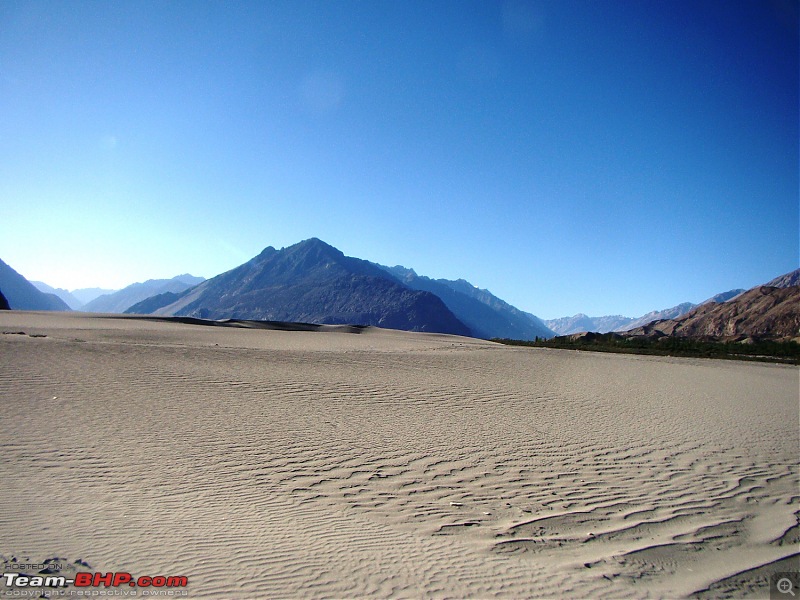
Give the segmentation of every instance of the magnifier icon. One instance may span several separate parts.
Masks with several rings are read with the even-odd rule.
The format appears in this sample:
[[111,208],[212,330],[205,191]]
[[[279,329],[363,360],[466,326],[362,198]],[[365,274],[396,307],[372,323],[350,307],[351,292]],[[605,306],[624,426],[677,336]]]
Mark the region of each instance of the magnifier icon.
[[777,581],[776,587],[778,591],[783,594],[789,594],[794,597],[796,596],[793,590],[793,584],[791,580],[787,578],[782,578]]

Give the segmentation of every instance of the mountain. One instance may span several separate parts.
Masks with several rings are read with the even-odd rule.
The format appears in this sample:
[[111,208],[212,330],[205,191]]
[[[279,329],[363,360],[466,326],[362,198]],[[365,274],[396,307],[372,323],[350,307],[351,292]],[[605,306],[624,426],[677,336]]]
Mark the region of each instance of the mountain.
[[453,289],[473,298],[485,304],[497,312],[505,313],[515,321],[520,318],[525,318],[532,322],[534,327],[534,333],[538,332],[539,337],[550,337],[555,334],[548,328],[540,318],[534,314],[522,311],[495,296],[485,289],[478,288],[470,283],[463,279],[453,280],[449,280],[441,279],[442,282]]
[[596,317],[590,317],[582,313],[576,315],[572,317],[566,317],[543,321],[546,325],[559,335],[570,335],[582,332],[593,332],[604,333],[622,331],[643,325],[655,320],[677,317],[692,309],[695,305],[687,302],[671,308],[650,312],[638,318],[632,318],[619,315],[612,315]]
[[719,293],[700,304],[713,303],[718,303],[725,302],[736,297],[737,296],[746,291],[747,290],[741,289],[735,289],[725,292]]
[[191,288],[180,293],[166,292],[152,296],[133,305],[124,311],[125,314],[140,314],[140,315],[157,313],[161,309],[176,302],[188,293]]
[[[544,323],[559,335],[569,335],[584,332],[596,332],[600,333],[621,332],[643,326],[653,321],[677,318],[698,306],[690,302],[686,302],[673,307],[657,311],[652,311],[635,319],[619,315],[596,317],[590,317],[581,313],[574,316],[544,321]],[[740,288],[717,294],[702,303],[718,303],[727,301],[746,291]]]
[[7,264],[0,260],[0,287],[11,309],[22,310],[38,310],[69,311],[70,307],[55,295],[42,292]]
[[470,329],[455,317],[439,297],[429,292],[413,290],[382,269],[366,261],[346,256],[339,250],[314,237],[281,250],[269,246],[257,256],[237,268],[217,276],[181,293],[166,293],[130,308],[128,312],[219,319],[230,318],[334,324],[374,325],[392,329],[472,335]]
[[633,320],[622,328],[614,331],[624,331],[645,325],[653,321],[677,318],[693,309],[696,305],[690,302],[686,302],[670,308],[656,311],[652,311],[638,318]]
[[46,293],[55,295],[61,299],[71,310],[77,310],[82,307],[83,303],[73,296],[68,290],[60,288],[54,288],[43,282],[37,281],[30,281],[39,291]]
[[182,292],[204,281],[203,277],[195,277],[188,274],[183,274],[170,279],[156,279],[130,285],[123,289],[109,294],[102,295],[84,305],[82,310],[88,312],[122,313],[135,304],[150,297],[167,292],[177,293]]
[[642,336],[656,338],[668,336],[704,339],[741,341],[749,338],[775,340],[800,340],[800,286],[786,287],[758,286],[722,303],[705,303],[696,307],[687,313],[675,319],[656,321],[641,327],[626,332],[625,336]]
[[10,308],[7,300],[3,294],[2,295],[2,291],[0,291],[0,310],[9,310]]
[[800,286],[800,269],[796,269],[796,270],[778,277],[764,284],[766,286],[782,288],[796,286]]
[[400,266],[390,267],[375,264],[412,289],[430,292],[439,297],[447,307],[459,320],[470,328],[474,336],[487,339],[504,338],[533,341],[536,337],[549,338],[554,336],[554,332],[549,329],[536,317],[523,312],[493,295],[487,290],[477,288],[463,279],[455,280],[439,279],[435,280],[419,275],[413,270]]
[[559,335],[568,335],[576,333],[588,331],[604,333],[624,329],[628,324],[633,322],[634,319],[620,315],[596,317],[590,317],[582,313],[580,313],[572,317],[566,317],[550,320],[545,320],[544,324]]
[[79,301],[81,305],[85,305],[101,295],[114,293],[119,290],[112,289],[94,288],[84,288],[80,289],[71,290],[71,295]]

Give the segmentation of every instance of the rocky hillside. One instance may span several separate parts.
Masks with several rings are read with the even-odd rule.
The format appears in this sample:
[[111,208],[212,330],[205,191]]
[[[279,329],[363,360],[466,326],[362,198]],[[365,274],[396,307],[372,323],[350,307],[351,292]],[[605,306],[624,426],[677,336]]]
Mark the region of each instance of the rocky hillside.
[[644,326],[626,332],[625,336],[643,336],[656,338],[666,336],[690,337],[700,339],[730,340],[763,339],[800,341],[800,287],[796,286],[783,288],[768,286],[759,286],[741,294],[735,298],[723,303],[711,303],[703,304],[676,319],[656,321]]
[[787,287],[800,286],[800,269],[797,269],[789,273],[779,276],[763,285],[767,286],[783,288]]

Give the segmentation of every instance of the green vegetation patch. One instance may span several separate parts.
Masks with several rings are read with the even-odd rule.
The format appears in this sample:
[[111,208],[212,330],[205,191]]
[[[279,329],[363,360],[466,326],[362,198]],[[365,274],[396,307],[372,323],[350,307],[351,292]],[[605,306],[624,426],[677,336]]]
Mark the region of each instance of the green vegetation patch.
[[729,341],[713,341],[674,337],[664,337],[657,339],[642,337],[625,337],[612,333],[605,334],[588,334],[577,339],[571,339],[566,336],[553,338],[549,340],[539,339],[535,341],[528,341],[505,339],[493,339],[492,341],[510,345],[621,353],[689,357],[714,358],[800,364],[800,344],[793,341],[781,342],[765,340]]

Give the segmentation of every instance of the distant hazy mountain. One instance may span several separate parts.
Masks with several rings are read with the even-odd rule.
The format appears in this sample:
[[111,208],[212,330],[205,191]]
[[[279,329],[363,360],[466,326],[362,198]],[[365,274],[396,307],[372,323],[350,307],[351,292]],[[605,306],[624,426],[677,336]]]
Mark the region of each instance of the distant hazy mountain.
[[54,288],[43,282],[37,281],[31,281],[32,284],[39,290],[45,293],[56,295],[58,297],[68,305],[70,309],[75,310],[80,309],[83,303],[73,296],[68,290],[60,288]]
[[11,309],[22,310],[40,310],[69,311],[70,307],[55,295],[41,292],[31,283],[0,259],[0,287]]
[[633,322],[634,319],[619,315],[595,317],[590,317],[582,313],[580,313],[572,317],[566,317],[544,321],[545,325],[551,329],[559,335],[566,335],[588,331],[604,333],[624,329],[628,324]]
[[165,294],[134,306],[128,311],[218,319],[229,318],[303,322],[325,324],[359,324],[406,330],[471,335],[469,328],[457,319],[438,297],[428,292],[411,289],[383,270],[366,261],[346,256],[335,248],[317,239],[313,238],[280,250],[269,247],[256,257],[234,269],[210,279],[190,290],[176,295]]
[[639,327],[656,320],[673,319],[685,314],[695,307],[696,305],[690,302],[685,302],[671,308],[660,310],[650,312],[638,318],[633,320],[620,329],[616,329],[616,331],[623,331]]
[[[601,333],[616,332],[621,332],[640,327],[656,320],[673,319],[685,314],[697,306],[695,303],[685,302],[671,308],[650,312],[638,318],[630,318],[619,315],[596,317],[590,317],[580,313],[576,316],[543,321],[559,335],[568,335],[588,331]],[[718,303],[727,301],[746,291],[742,289],[736,289],[717,294],[702,303]]]
[[427,291],[437,295],[459,320],[468,326],[476,337],[488,339],[495,338],[505,338],[525,340],[532,340],[537,337],[548,338],[555,336],[554,332],[549,329],[536,317],[523,312],[491,294],[488,290],[479,289],[463,279],[455,280],[439,279],[435,280],[419,275],[413,270],[401,266],[389,267],[375,264],[412,289]]
[[84,288],[80,289],[71,290],[71,295],[79,301],[83,306],[102,295],[114,293],[119,290],[112,289],[94,288]]
[[642,336],[657,338],[667,336],[722,340],[740,340],[748,338],[778,340],[800,339],[800,286],[784,287],[758,286],[722,303],[705,303],[696,307],[689,312],[675,319],[656,321],[629,331],[625,335]]
[[142,283],[135,283],[123,289],[113,293],[100,296],[83,306],[82,310],[88,312],[122,313],[135,304],[150,297],[167,292],[177,293],[182,292],[204,281],[203,277],[195,277],[188,274],[183,274],[170,279],[161,279],[149,280]]
[[783,288],[788,287],[800,286],[800,269],[796,269],[796,270],[778,277],[777,277],[763,285],[767,286]]

